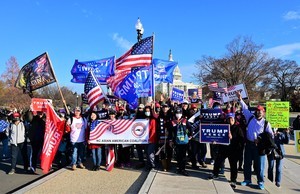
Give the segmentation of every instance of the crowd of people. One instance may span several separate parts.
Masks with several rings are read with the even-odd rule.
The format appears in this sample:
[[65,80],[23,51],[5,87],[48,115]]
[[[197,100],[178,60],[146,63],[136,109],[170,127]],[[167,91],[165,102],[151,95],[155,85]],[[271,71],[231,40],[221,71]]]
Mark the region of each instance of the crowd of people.
[[[268,160],[268,179],[275,182],[276,187],[281,187],[282,164],[284,155],[284,144],[289,143],[289,129],[276,129],[264,118],[265,110],[264,106],[257,106],[254,112],[251,112],[239,93],[237,93],[238,101],[227,104],[225,109],[218,101],[213,104],[212,109],[221,109],[223,113],[219,115],[219,123],[227,124],[231,127],[227,137],[231,140],[229,145],[225,145],[214,142],[209,143],[211,159],[207,159],[207,143],[199,142],[199,129],[203,119],[201,114],[191,120],[194,115],[203,109],[201,102],[191,103],[186,100],[181,103],[169,100],[165,102],[153,102],[146,104],[140,104],[136,110],[132,110],[125,104],[118,103],[114,105],[103,103],[101,108],[96,106],[93,110],[84,111],[81,107],[76,107],[71,111],[72,115],[68,115],[66,110],[58,110],[59,117],[66,120],[65,132],[57,152],[55,160],[61,167],[68,166],[73,170],[86,168],[84,164],[88,156],[92,156],[93,167],[89,170],[98,171],[101,165],[105,165],[106,152],[109,146],[113,146],[116,154],[115,166],[122,168],[132,168],[132,158],[136,156],[138,163],[135,167],[139,168],[144,167],[150,170],[154,168],[169,172],[173,164],[172,159],[176,160],[176,173],[186,176],[190,175],[185,166],[190,164],[193,169],[207,168],[207,164],[214,165],[213,170],[208,179],[217,179],[219,175],[224,173],[224,167],[225,159],[228,158],[230,166],[230,180],[232,188],[236,188],[238,171],[244,171],[244,180],[241,185],[251,185],[252,168],[256,174],[259,188],[264,190],[264,175],[265,161]],[[29,111],[25,113],[14,110],[7,113],[2,113],[0,120],[0,130],[2,145],[2,161],[11,160],[11,169],[7,174],[15,174],[18,154],[21,151],[24,170],[35,174],[39,160],[39,155],[43,145],[45,129],[45,113]],[[118,119],[144,119],[149,120],[149,139],[148,144],[138,144],[134,145],[122,144],[114,145],[94,144],[90,143],[89,138],[90,131],[95,129],[98,124],[107,120],[115,120]],[[28,141],[31,147],[30,157],[28,157]],[[10,141],[11,153],[8,148]],[[274,166],[275,168],[275,180],[274,177]]]

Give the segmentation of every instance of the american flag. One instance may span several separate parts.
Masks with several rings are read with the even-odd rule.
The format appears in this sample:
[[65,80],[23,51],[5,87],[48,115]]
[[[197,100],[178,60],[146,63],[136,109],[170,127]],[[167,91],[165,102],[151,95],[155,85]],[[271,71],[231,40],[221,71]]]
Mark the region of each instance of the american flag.
[[90,131],[90,136],[89,138],[91,141],[99,139],[105,132],[106,130],[110,130],[113,134],[120,134],[126,131],[129,127],[135,121],[133,120],[120,119],[118,120],[113,120],[115,121],[110,120],[106,120],[101,122]]
[[41,58],[36,59],[34,67],[34,72],[39,73],[43,72],[44,70],[45,63],[49,60],[47,60],[47,55],[45,54],[40,57]]
[[106,169],[107,171],[111,171],[114,168],[115,158],[114,145],[108,145],[108,148],[106,158]]
[[110,77],[107,81],[108,84],[111,88],[114,92],[116,88],[126,76],[130,73],[132,68],[137,67],[141,67],[148,66],[152,63],[153,43],[153,36],[151,36],[146,38],[135,44],[132,48],[119,58],[116,61],[116,67],[115,76]]
[[228,91],[226,86],[224,87],[225,86],[220,87],[220,85],[224,85],[223,81],[222,84],[218,84],[217,82],[215,82],[208,84],[209,91],[210,90],[216,92],[227,93]]
[[98,84],[96,79],[92,71],[90,71],[87,77],[84,87],[84,91],[86,95],[88,102],[89,105],[91,109],[99,103],[105,97],[99,84]]

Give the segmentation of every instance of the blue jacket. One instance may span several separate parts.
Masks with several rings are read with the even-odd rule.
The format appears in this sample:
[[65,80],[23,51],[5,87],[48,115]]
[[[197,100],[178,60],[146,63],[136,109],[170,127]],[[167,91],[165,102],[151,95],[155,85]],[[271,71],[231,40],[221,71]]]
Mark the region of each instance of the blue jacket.
[[290,139],[290,137],[289,133],[285,132],[277,132],[279,133],[275,134],[274,139],[274,141],[278,148],[280,148],[284,157],[285,153],[284,144],[288,144]]

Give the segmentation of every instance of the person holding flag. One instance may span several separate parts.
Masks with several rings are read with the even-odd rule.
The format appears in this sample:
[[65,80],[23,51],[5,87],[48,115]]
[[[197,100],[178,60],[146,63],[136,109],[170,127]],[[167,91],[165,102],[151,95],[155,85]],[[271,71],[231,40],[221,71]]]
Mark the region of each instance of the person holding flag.
[[[102,157],[102,148],[101,150],[102,145],[100,144],[91,144],[88,139],[88,148],[92,151],[93,165],[93,171],[97,171],[101,169],[100,168]],[[87,135],[89,136],[91,130],[92,132],[100,122],[99,117],[97,113],[98,112],[92,111],[89,117],[90,119],[88,126],[89,130],[86,131],[88,131]],[[86,138],[89,139],[89,138],[90,137]]]

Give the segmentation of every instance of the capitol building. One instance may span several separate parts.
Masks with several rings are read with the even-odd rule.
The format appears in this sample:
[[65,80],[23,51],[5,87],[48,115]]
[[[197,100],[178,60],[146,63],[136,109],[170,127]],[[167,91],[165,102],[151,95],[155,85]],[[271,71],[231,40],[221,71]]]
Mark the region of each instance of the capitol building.
[[[172,91],[173,86],[174,87],[176,88],[184,91],[184,97],[187,98],[188,96],[188,90],[191,89],[197,89],[201,87],[200,85],[195,85],[194,83],[190,82],[183,82],[182,79],[182,75],[180,72],[179,66],[177,65],[173,73],[173,84],[167,83],[161,83],[155,86],[156,90],[157,91],[161,92],[167,96],[170,96]],[[171,50],[170,49],[169,57],[169,61],[173,61]]]

